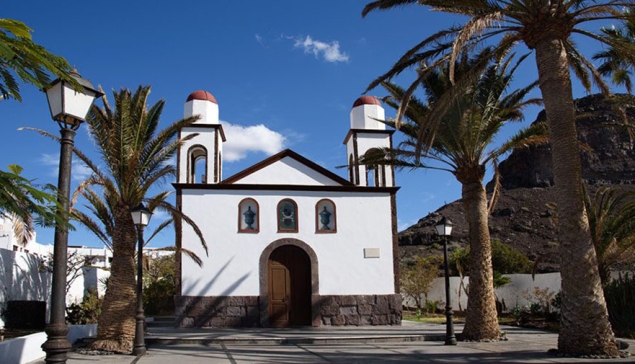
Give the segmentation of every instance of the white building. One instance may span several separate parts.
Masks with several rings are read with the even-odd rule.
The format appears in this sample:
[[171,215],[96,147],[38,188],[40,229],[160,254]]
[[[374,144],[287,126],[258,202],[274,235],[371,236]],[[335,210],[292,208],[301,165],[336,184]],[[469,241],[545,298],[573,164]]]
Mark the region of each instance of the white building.
[[223,180],[222,173],[222,144],[225,140],[216,100],[208,91],[196,91],[189,96],[185,105],[185,117],[199,114],[202,118],[192,126],[181,129],[180,136],[199,134],[183,144],[178,154],[177,204],[185,214],[195,221],[209,244],[208,256],[191,228],[184,223],[176,244],[193,251],[204,260],[201,268],[186,258],[180,261],[181,279],[176,311],[177,323],[183,327],[367,325],[399,324],[401,320],[401,297],[398,293],[398,255],[394,177],[393,168],[386,166],[366,167],[358,164],[359,159],[372,148],[391,146],[391,132],[375,119],[384,119],[384,111],[377,98],[364,96],[355,101],[350,116],[351,127],[345,139],[350,180],[346,180],[290,150],[285,150]]
[[[53,244],[46,245],[38,243],[34,234],[25,245],[20,242],[14,234],[11,218],[5,217],[0,217],[0,311],[4,308],[7,301],[45,301],[49,305],[51,278],[51,262],[53,251]],[[67,280],[66,305],[81,302],[88,289],[96,289],[99,295],[103,297],[106,288],[103,281],[111,275],[109,270],[112,260],[112,251],[106,247],[90,247],[69,245],[67,252],[67,257],[69,264],[67,271]],[[174,252],[145,247],[143,250],[145,255],[153,259],[157,259],[162,256],[174,254]]]
[[25,253],[30,253],[39,256],[45,257],[52,253],[52,245],[43,245],[36,242],[36,233],[34,232],[30,239],[25,244],[21,243],[14,233],[13,222],[9,217],[0,214],[0,249],[5,249],[11,251]]

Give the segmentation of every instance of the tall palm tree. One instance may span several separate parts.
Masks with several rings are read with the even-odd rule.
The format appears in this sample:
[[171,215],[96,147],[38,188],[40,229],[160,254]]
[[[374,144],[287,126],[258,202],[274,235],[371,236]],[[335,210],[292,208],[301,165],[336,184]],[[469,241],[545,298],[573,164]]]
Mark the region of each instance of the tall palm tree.
[[90,168],[92,175],[80,185],[74,195],[73,200],[82,195],[87,202],[88,210],[95,216],[96,220],[76,209],[71,212],[78,221],[87,227],[103,242],[112,249],[113,257],[108,287],[98,322],[97,340],[93,344],[94,349],[122,352],[131,352],[135,329],[135,300],[130,298],[136,296],[135,251],[138,236],[130,211],[144,200],[151,211],[158,209],[168,212],[174,218],[181,219],[192,226],[207,251],[206,243],[196,224],[167,201],[170,191],[160,191],[151,197],[147,195],[160,187],[166,178],[176,176],[172,159],[184,139],[176,139],[179,130],[198,120],[197,115],[174,122],[162,130],[158,129],[160,118],[165,102],[161,100],[149,107],[147,103],[151,86],[141,86],[134,92],[125,88],[113,93],[114,107],[103,97],[104,108],[93,105],[86,119],[89,133],[101,156],[102,165],[93,161],[80,150],[74,149],[75,154]]
[[0,99],[12,98],[21,101],[18,79],[23,82],[31,84],[41,89],[51,82],[49,73],[62,78],[79,88],[81,86],[69,75],[71,68],[67,61],[62,57],[50,53],[43,47],[33,42],[31,35],[31,29],[23,23],[15,20],[7,19],[0,19]]
[[[508,93],[514,70],[519,64],[511,64],[508,58],[489,65],[478,78],[461,90],[456,90],[450,81],[449,73],[450,67],[445,65],[438,66],[433,70],[422,70],[428,74],[421,83],[426,96],[425,103],[413,98],[404,112],[406,118],[399,129],[406,138],[396,149],[379,149],[361,162],[371,164],[386,163],[403,168],[434,168],[452,173],[462,186],[462,203],[468,227],[470,278],[467,313],[463,337],[470,340],[498,339],[500,335],[496,310],[492,264],[492,254],[488,224],[489,207],[483,181],[487,167],[495,165],[498,157],[514,148],[547,141],[544,130],[539,124],[523,130],[497,148],[492,148],[493,141],[506,123],[523,120],[522,109],[528,105],[539,103],[539,99],[525,99],[537,83]],[[447,94],[455,92],[459,93],[442,117],[436,132],[436,137],[431,144],[427,144],[429,133],[433,132],[429,125],[429,116],[435,104]],[[459,78],[465,76],[484,59],[490,59],[490,50],[486,50],[473,59],[462,58],[455,66],[455,75]],[[406,91],[394,84],[383,82],[391,97],[386,102],[397,110],[400,104],[393,99],[400,100]],[[421,142],[428,152],[419,163],[420,154],[417,147]],[[394,120],[384,122],[391,126],[396,127]]]
[[[618,355],[616,342],[610,325],[598,270],[597,256],[591,238],[587,214],[584,207],[581,177],[581,166],[578,146],[570,71],[571,69],[587,89],[591,89],[591,79],[607,94],[609,89],[591,62],[582,54],[571,39],[572,35],[586,36],[608,45],[622,49],[628,54],[633,54],[620,43],[594,33],[580,26],[595,20],[624,19],[621,9],[635,6],[635,0],[377,0],[366,5],[362,14],[409,4],[428,6],[433,10],[470,17],[463,25],[453,26],[425,39],[410,50],[387,72],[372,83],[371,88],[422,61],[430,65],[456,58],[461,50],[472,50],[486,42],[494,45],[494,54],[504,54],[520,43],[534,51],[540,89],[542,93],[549,128],[556,196],[559,216],[562,288],[563,300],[558,350],[567,354],[591,354]],[[442,112],[436,111],[431,119],[431,127],[437,129]],[[403,102],[408,99],[413,89],[424,75],[420,75],[404,96]],[[434,139],[435,133],[430,133],[429,138]],[[406,103],[402,102],[402,110]]]
[[604,76],[611,77],[612,83],[624,86],[628,93],[632,93],[632,83],[630,75],[635,68],[635,13],[631,8],[625,11],[626,19],[620,27],[601,27],[602,37],[607,37],[614,43],[620,43],[623,47],[616,47],[610,46],[606,49],[597,53],[593,57],[594,60],[601,60],[603,63],[598,67],[598,71]]
[[[94,173],[81,188],[91,186],[99,186],[103,191],[103,200],[94,191],[83,189],[93,211],[104,224],[106,234],[112,238],[113,258],[108,288],[98,323],[98,336],[92,347],[98,349],[127,351],[131,349],[134,336],[134,321],[135,302],[129,298],[135,296],[135,248],[138,237],[129,211],[143,201],[150,190],[166,179],[175,175],[175,168],[171,160],[183,140],[176,139],[179,130],[198,120],[196,116],[176,121],[162,130],[157,129],[165,102],[161,100],[149,107],[147,103],[151,86],[140,86],[134,93],[126,88],[113,93],[115,104],[113,109],[104,96],[104,107],[93,106],[86,120],[90,134],[101,155],[106,168],[101,168],[82,153],[75,152]],[[206,249],[206,243],[200,231],[191,219],[181,215],[177,209],[166,201],[170,191],[162,191],[147,199],[149,210],[162,209],[192,225]],[[84,215],[79,221],[85,223],[95,231],[93,222]]]

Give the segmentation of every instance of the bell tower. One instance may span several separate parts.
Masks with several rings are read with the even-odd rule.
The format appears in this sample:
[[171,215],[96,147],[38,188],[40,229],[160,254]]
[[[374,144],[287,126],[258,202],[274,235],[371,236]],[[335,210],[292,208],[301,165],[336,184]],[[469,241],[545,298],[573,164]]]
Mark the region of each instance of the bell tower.
[[222,180],[222,144],[225,140],[223,129],[219,121],[219,108],[215,97],[207,91],[200,90],[192,93],[188,96],[184,108],[184,118],[196,115],[200,116],[199,120],[187,127],[182,128],[179,133],[179,138],[185,138],[195,133],[196,136],[184,142],[178,151],[177,164],[178,174],[177,183],[190,184],[216,184]]
[[378,120],[385,120],[385,113],[380,101],[372,96],[362,96],[354,102],[350,115],[350,129],[344,141],[347,149],[349,180],[357,186],[394,187],[394,167],[389,165],[359,165],[361,158],[376,148],[392,148],[392,130],[386,130],[386,126]]

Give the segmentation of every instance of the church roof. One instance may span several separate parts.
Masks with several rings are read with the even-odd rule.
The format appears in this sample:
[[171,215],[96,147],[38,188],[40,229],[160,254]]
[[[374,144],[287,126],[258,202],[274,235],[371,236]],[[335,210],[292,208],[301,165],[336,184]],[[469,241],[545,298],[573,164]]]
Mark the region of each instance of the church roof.
[[246,183],[279,184],[283,185],[306,184],[340,186],[354,186],[354,184],[336,174],[289,149],[286,149],[220,182],[219,185],[240,184]]
[[217,100],[215,98],[210,92],[203,90],[197,90],[199,91],[192,92],[188,97],[186,102],[188,102],[192,100],[197,100],[210,101],[216,104],[218,104]]

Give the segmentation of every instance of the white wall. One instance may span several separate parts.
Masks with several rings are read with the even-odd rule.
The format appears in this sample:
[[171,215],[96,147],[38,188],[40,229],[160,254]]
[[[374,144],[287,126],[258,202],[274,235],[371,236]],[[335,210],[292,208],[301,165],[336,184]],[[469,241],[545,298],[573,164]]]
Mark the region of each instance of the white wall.
[[110,276],[110,271],[93,267],[81,267],[81,274],[74,280],[69,289],[66,296],[66,304],[67,306],[73,303],[80,303],[90,288],[96,288],[99,296],[102,297],[105,295],[106,288],[103,281]]
[[49,289],[51,281],[51,273],[39,271],[41,259],[32,254],[16,252],[4,249],[0,249],[0,305],[9,300],[22,300],[45,301],[49,301]]
[[[45,342],[47,337],[44,332],[40,332],[33,334],[11,339],[0,343],[0,363],[5,364],[20,364],[29,363],[45,357],[45,353],[40,346]],[[96,336],[97,330],[97,324],[92,324],[88,325],[70,325],[67,340],[72,343],[79,339],[92,336]]]
[[[45,318],[49,318],[51,279],[52,274],[41,269],[42,258],[31,254],[16,252],[0,248],[0,311],[5,305],[7,301],[22,300],[46,302],[47,312]],[[105,294],[105,288],[101,282],[105,278],[109,276],[110,272],[102,269],[94,268],[82,268],[82,273],[72,284],[66,297],[66,304],[79,303],[89,287],[97,287],[101,297]],[[0,327],[5,326],[0,317]]]
[[[209,257],[205,253],[192,230],[184,224],[183,247],[192,250],[202,258],[204,266],[200,268],[187,258],[183,258],[182,294],[194,296],[259,295],[259,262],[262,251],[271,243],[281,238],[296,238],[308,244],[317,255],[319,274],[319,293],[323,295],[382,294],[394,294],[394,283],[390,195],[386,193],[363,193],[312,191],[201,190],[184,190],[182,194],[182,211],[195,220],[205,236],[209,246]],[[259,205],[260,233],[238,233],[238,202],[247,197],[255,199]],[[292,198],[298,205],[299,233],[277,233],[277,203],[284,198]],[[323,198],[329,198],[336,205],[337,219],[337,233],[323,234],[316,233],[316,203]],[[364,248],[380,248],[380,258],[364,258]]]
[[362,129],[385,130],[387,126],[377,120],[385,120],[385,112],[382,106],[371,104],[364,104],[353,108],[350,113],[351,129]]
[[286,157],[235,182],[234,184],[248,184],[271,185],[275,184],[292,185],[341,185],[333,180],[301,163],[295,159],[290,157]]
[[[511,278],[511,282],[504,286],[495,290],[498,299],[505,302],[507,310],[513,309],[517,303],[520,307],[524,307],[532,303],[524,297],[523,292],[532,292],[535,287],[542,289],[548,288],[550,292],[557,293],[560,291],[561,278],[559,273],[535,274],[535,281],[530,274],[519,274],[503,275]],[[459,289],[461,281],[459,277],[450,277],[450,293],[452,306],[454,310],[465,310],[467,306],[467,296],[465,291],[461,291],[459,296]],[[436,278],[428,295],[428,300],[446,303],[444,277]],[[414,301],[409,298],[404,300],[404,305],[414,307]],[[465,277],[463,281],[465,286],[469,286],[469,277]]]

